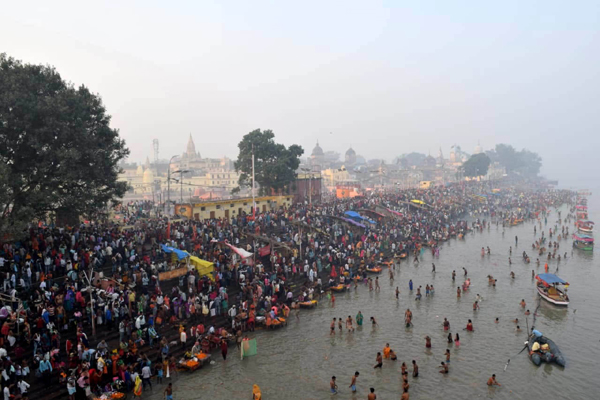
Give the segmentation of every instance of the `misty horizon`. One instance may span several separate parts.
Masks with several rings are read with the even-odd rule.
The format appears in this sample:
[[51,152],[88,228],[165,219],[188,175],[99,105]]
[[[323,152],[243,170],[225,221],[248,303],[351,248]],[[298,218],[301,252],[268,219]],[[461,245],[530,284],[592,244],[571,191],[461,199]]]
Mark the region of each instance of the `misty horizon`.
[[559,2],[534,2],[525,4],[514,1],[495,5],[462,3],[398,5],[347,3],[320,3],[253,5],[240,2],[227,4],[174,2],[168,6],[135,2],[115,6],[69,2],[58,5],[11,3],[5,7],[6,19],[0,28],[1,37],[7,38],[0,50],[26,63],[53,65],[65,80],[85,85],[101,96],[113,123],[131,151],[129,161],[142,162],[153,154],[152,139],[160,141],[160,159],[182,153],[190,132],[202,157],[237,157],[237,144],[245,134],[257,128],[274,130],[276,142],[301,145],[307,157],[318,140],[322,148],[343,154],[350,146],[367,159],[384,158],[387,162],[404,153],[417,152],[436,156],[441,146],[445,156],[456,143],[470,154],[478,143],[487,151],[500,142],[539,153],[543,160],[542,175],[555,179],[592,176],[588,168],[581,168],[581,161],[595,156],[599,144],[596,112],[599,84],[597,72],[600,3],[580,2],[577,7]]

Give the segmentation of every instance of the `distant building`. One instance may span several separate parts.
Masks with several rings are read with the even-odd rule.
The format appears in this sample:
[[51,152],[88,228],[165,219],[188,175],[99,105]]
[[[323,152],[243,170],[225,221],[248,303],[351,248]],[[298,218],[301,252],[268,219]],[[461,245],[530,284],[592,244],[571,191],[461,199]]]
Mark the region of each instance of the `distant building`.
[[179,159],[174,160],[171,166],[171,170],[185,170],[190,171],[187,175],[200,176],[204,175],[208,172],[219,171],[229,171],[233,169],[233,161],[225,157],[221,158],[202,158],[200,152],[197,152],[192,136],[190,134],[186,148],[186,150]]
[[351,146],[346,152],[345,155],[345,165],[350,166],[352,166],[356,164],[357,160],[357,156],[355,151],[354,151]]
[[317,143],[312,152],[310,158],[310,164],[314,171],[315,170],[320,170],[324,165],[324,153],[317,140]]

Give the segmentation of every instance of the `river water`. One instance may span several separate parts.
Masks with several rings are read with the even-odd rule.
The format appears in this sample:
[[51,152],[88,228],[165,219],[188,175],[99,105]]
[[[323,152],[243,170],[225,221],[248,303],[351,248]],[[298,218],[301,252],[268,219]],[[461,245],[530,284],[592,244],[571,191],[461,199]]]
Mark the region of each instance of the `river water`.
[[[597,306],[600,276],[593,254],[573,249],[571,239],[561,241],[559,253],[568,252],[567,260],[549,262],[549,272],[555,272],[570,283],[569,292],[571,302],[568,308],[559,308],[541,300],[535,327],[556,342],[568,362],[565,369],[552,365],[535,366],[521,350],[526,339],[526,318],[519,304],[524,298],[532,314],[527,318],[530,327],[538,299],[531,271],[543,273],[544,257],[538,269],[535,264],[537,253],[530,248],[534,240],[533,222],[507,228],[503,237],[501,227],[467,236],[464,240],[451,240],[443,244],[439,258],[433,259],[430,251],[426,251],[419,265],[404,260],[396,268],[396,278],[392,284],[384,270],[380,277],[381,292],[370,292],[364,284],[338,296],[334,309],[324,299],[315,310],[302,310],[299,320],[291,318],[288,326],[272,332],[257,331],[258,355],[241,360],[235,347],[230,348],[228,360],[223,362],[218,352],[213,354],[216,363],[194,373],[181,375],[174,383],[175,400],[196,399],[251,399],[252,384],[260,385],[264,399],[366,399],[370,387],[376,388],[377,399],[398,399],[401,393],[400,365],[404,360],[410,368],[411,360],[416,360],[421,371],[418,378],[409,377],[411,399],[454,399],[477,398],[512,399],[542,399],[559,393],[559,398],[576,399],[596,399],[598,373],[596,361],[600,360],[600,310]],[[329,324],[333,317],[354,317],[360,309],[365,317],[364,325],[352,334],[346,332],[329,337]],[[384,360],[383,369],[373,370],[376,354],[388,342],[399,358],[396,362]],[[447,345],[442,323],[444,316],[450,321],[452,334],[458,332],[461,337],[461,346]],[[472,282],[471,289],[457,299],[456,286],[464,280],[462,266],[467,269]],[[600,202],[597,194],[589,199],[590,219],[599,221]],[[451,352],[450,372],[446,375],[437,372],[447,347]],[[410,278],[416,287],[423,286],[423,299],[417,302],[407,287]],[[357,394],[352,395],[348,386],[355,370],[360,372]],[[336,375],[340,393],[332,398],[329,392],[329,379]],[[406,308],[412,309],[414,327],[406,329],[403,322]],[[489,388],[485,383],[494,372],[502,387]],[[426,299],[424,288],[427,283],[435,285],[435,296]],[[480,310],[474,313],[472,306],[477,293],[483,297]],[[558,214],[553,211],[544,230],[554,226]],[[162,398],[163,386],[156,387],[150,398]],[[491,256],[480,257],[481,246],[491,247]],[[463,331],[468,319],[472,319],[475,333]],[[531,264],[524,264],[521,255],[524,249],[532,258]],[[497,279],[497,287],[489,286],[486,278],[489,273]],[[375,316],[380,326],[373,330],[369,323],[369,316]],[[432,349],[425,350],[425,335],[432,337]],[[522,333],[515,333],[515,317],[521,321]],[[513,247],[512,266],[508,266],[509,246]],[[396,301],[394,291],[397,285],[400,289],[400,300]],[[451,279],[452,269],[457,271],[456,284]],[[431,273],[431,262],[436,263],[436,274]],[[513,281],[508,274],[512,269],[517,276]],[[515,247],[515,235],[520,239]],[[562,207],[563,217],[568,209]]]

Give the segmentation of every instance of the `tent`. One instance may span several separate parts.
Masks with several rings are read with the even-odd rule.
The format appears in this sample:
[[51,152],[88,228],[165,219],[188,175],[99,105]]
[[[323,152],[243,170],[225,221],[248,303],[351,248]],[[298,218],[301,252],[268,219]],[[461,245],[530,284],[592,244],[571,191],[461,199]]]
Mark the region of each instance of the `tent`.
[[174,253],[177,257],[180,260],[188,257],[189,253],[186,252],[175,248],[170,246],[162,245],[161,246],[162,250],[167,253]]
[[344,214],[346,217],[355,220],[366,221],[372,224],[376,224],[376,222],[368,218],[362,216],[358,213],[354,211],[346,211]]
[[214,263],[203,260],[195,256],[190,256],[189,260],[192,265],[194,265],[200,276],[207,276],[213,281],[215,280],[213,275],[214,269]]

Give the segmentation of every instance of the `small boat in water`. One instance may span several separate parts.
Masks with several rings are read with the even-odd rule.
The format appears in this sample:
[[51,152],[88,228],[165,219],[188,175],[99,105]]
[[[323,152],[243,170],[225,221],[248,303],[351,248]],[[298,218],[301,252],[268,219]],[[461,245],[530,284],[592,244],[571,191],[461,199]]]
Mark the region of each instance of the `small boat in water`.
[[585,220],[580,220],[575,222],[575,224],[579,232],[580,232],[584,234],[591,234],[593,231],[594,223],[593,221]]
[[300,308],[314,308],[318,304],[317,300],[312,300],[308,301],[300,302],[298,303]]
[[[568,283],[559,277],[553,274],[546,273],[536,275],[538,293],[542,298],[551,303],[556,305],[567,306],[569,303],[569,298],[566,291],[569,285]],[[559,289],[559,286],[564,286],[563,290]]]
[[378,267],[371,267],[367,266],[366,268],[366,272],[371,273],[380,273],[382,272],[382,268]]
[[342,292],[346,290],[346,286],[343,284],[339,284],[335,286],[332,286],[330,289],[333,291],[338,292]]
[[398,258],[403,259],[407,258],[408,254],[406,250],[402,249],[404,250],[401,250],[397,256]]
[[534,364],[538,366],[543,362],[550,363],[554,363],[565,368],[566,362],[557,345],[550,339],[542,335],[540,331],[534,330],[527,344],[529,351],[529,357]]
[[594,237],[588,234],[573,234],[573,246],[576,248],[587,251],[593,251],[594,243]]

